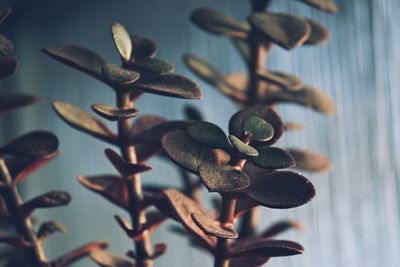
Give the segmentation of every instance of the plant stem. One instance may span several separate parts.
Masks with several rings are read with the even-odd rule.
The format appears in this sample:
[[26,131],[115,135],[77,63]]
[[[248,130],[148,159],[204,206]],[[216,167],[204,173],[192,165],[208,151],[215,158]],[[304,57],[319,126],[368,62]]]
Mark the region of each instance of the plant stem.
[[[261,81],[258,75],[258,71],[264,69],[264,66],[266,54],[266,50],[264,46],[254,37],[250,37],[250,52],[251,56],[250,61],[248,66],[249,78],[248,104],[253,105],[257,103],[261,93],[260,81]],[[254,36],[254,34],[250,33],[250,36]]]
[[47,259],[43,248],[40,241],[37,238],[35,230],[33,229],[32,222],[30,217],[25,218],[22,212],[21,206],[23,202],[17,189],[12,183],[12,178],[8,168],[3,158],[0,158],[0,177],[5,186],[1,190],[1,191],[10,219],[15,227],[15,231],[26,241],[32,245],[24,251],[30,263],[35,267],[42,267],[47,266]]
[[[140,173],[128,177],[124,177],[127,184],[129,197],[129,210],[133,228],[133,230],[138,230],[147,222],[145,210],[139,211],[138,207],[143,198],[141,179]],[[127,119],[118,121],[118,131],[120,150],[123,158],[128,162],[134,164],[138,163],[134,145],[130,145],[130,136],[131,120]],[[148,231],[142,233],[143,237],[139,240],[134,241],[135,246],[136,264],[137,267],[153,267],[153,260],[150,259],[152,252],[150,237]],[[117,92],[117,106],[122,109],[130,108],[134,106],[134,103],[130,99],[128,93],[121,93]]]

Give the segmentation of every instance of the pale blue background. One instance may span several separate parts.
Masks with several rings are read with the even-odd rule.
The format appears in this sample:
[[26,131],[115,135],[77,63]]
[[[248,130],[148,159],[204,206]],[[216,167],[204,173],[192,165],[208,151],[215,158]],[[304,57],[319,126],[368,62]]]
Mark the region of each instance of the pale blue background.
[[[340,13],[336,16],[330,16],[290,0],[274,0],[273,10],[284,10],[317,18],[329,26],[333,36],[330,44],[315,48],[301,48],[292,53],[276,48],[267,65],[301,75],[306,82],[323,87],[338,103],[338,116],[328,118],[296,106],[286,106],[279,109],[284,119],[302,121],[307,128],[304,132],[287,134],[280,143],[312,148],[328,155],[334,163],[335,169],[331,175],[309,175],[317,189],[317,197],[308,205],[292,211],[262,210],[262,226],[282,218],[296,218],[308,226],[307,234],[290,233],[286,236],[303,244],[306,249],[305,255],[289,258],[273,259],[268,266],[325,267],[349,266],[356,267],[400,267],[399,195],[400,111],[399,99],[400,79],[399,71],[400,53],[399,44],[400,0],[339,0]],[[111,251],[124,253],[131,245],[114,221],[113,215],[121,212],[98,196],[82,188],[74,178],[80,174],[97,174],[114,171],[103,155],[104,144],[70,128],[55,115],[48,104],[53,100],[59,99],[73,103],[87,109],[95,102],[113,103],[113,94],[104,85],[43,55],[40,49],[54,43],[73,43],[92,48],[114,63],[118,60],[109,32],[109,24],[114,21],[121,21],[130,31],[152,37],[161,44],[160,56],[174,61],[178,73],[192,76],[184,67],[181,61],[182,53],[190,51],[207,58],[217,66],[227,71],[244,69],[241,61],[228,40],[207,34],[188,23],[188,15],[193,8],[204,5],[217,7],[243,19],[249,8],[246,0],[153,0],[139,1],[74,0],[62,1],[22,1],[14,14],[1,29],[16,43],[15,53],[21,60],[19,72],[8,86],[45,97],[45,102],[0,119],[4,142],[16,134],[39,128],[55,131],[61,141],[61,158],[34,175],[24,187],[27,198],[50,189],[61,189],[71,192],[74,200],[69,207],[39,212],[41,219],[57,218],[69,226],[70,232],[67,236],[56,235],[46,242],[46,250],[54,257],[84,242],[97,239],[108,239],[112,241]],[[153,113],[173,118],[180,118],[183,104],[192,103],[203,109],[209,119],[226,129],[229,116],[235,111],[235,106],[204,83],[200,83],[203,89],[204,101],[188,101],[150,95],[143,97],[138,105],[142,114]],[[154,242],[166,241],[169,246],[167,255],[157,260],[157,266],[213,266],[210,258],[188,246],[187,240],[173,235],[165,224],[154,236]],[[173,185],[178,184],[177,171],[165,162],[154,160],[152,164],[155,170],[144,175],[144,181]],[[76,266],[95,266],[88,261]]]

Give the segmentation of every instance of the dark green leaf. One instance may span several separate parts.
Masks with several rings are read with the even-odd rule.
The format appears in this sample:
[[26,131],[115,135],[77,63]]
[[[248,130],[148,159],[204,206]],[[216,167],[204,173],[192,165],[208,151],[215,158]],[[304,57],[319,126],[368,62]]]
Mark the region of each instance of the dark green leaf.
[[99,115],[106,119],[113,121],[118,121],[123,120],[137,116],[139,114],[139,110],[135,108],[120,109],[117,107],[105,104],[97,103],[98,104],[94,104],[91,106],[93,110],[94,111]]
[[137,69],[143,71],[159,74],[172,73],[175,69],[174,65],[166,60],[157,58],[146,58],[144,59],[136,60],[133,66],[134,69]]
[[231,142],[235,150],[241,154],[244,155],[252,157],[256,157],[259,154],[257,150],[251,146],[246,144],[234,135],[229,135],[229,139]]
[[33,131],[17,138],[1,148],[0,152],[17,156],[26,157],[45,157],[55,152],[58,148],[58,141],[57,137],[53,134],[47,131]]
[[9,39],[4,36],[0,34],[0,54],[5,55],[11,53],[14,47],[12,43]]
[[201,164],[198,169],[199,174],[204,184],[210,192],[216,192],[223,193],[239,191],[244,189],[249,186],[250,182],[250,178],[243,172],[231,166],[224,166],[213,164]]
[[193,220],[196,224],[202,231],[208,235],[228,239],[234,239],[238,238],[238,234],[234,229],[223,227],[219,221],[216,221],[202,213],[198,214],[199,213],[192,213],[191,215]]
[[132,55],[132,59],[137,60],[148,58],[153,58],[156,54],[158,50],[158,47],[156,43],[152,40],[141,36],[135,35],[131,35],[131,38],[133,46]]
[[39,102],[41,99],[34,96],[29,95],[20,93],[3,93],[1,94],[0,95],[0,114],[8,112],[12,110],[30,105]]
[[285,171],[278,172],[274,172],[260,176],[256,176],[252,177],[250,186],[244,190],[244,193],[259,204],[270,208],[281,209],[285,209],[297,207],[308,203],[315,195],[315,189],[311,182],[301,175],[293,172]]
[[325,12],[330,13],[336,13],[338,10],[336,5],[334,1],[332,0],[297,0],[303,2],[313,7]]
[[272,13],[261,12],[257,13],[250,14],[249,20],[252,26],[259,32],[262,37],[279,45],[284,48],[289,50],[294,48],[302,44],[307,40],[310,33],[310,26],[304,18],[298,17],[290,15],[278,13]]
[[332,163],[324,156],[315,152],[309,150],[290,148],[292,149],[288,149],[288,151],[292,156],[294,159],[296,163],[296,168],[307,171],[314,172],[321,172],[330,171],[332,168]]
[[130,58],[131,58],[132,48],[132,44],[129,33],[127,31],[123,25],[117,22],[115,22],[111,25],[111,29],[114,42],[117,49],[121,57],[124,61],[125,62],[129,62]]
[[310,45],[315,45],[324,43],[328,41],[330,37],[330,34],[328,29],[323,25],[319,22],[308,18],[305,18],[311,27],[311,31],[310,35],[306,41],[305,44]]
[[190,124],[184,128],[189,137],[190,137],[195,141],[204,146],[215,149],[218,148],[226,149],[230,147],[230,144],[227,137],[221,128],[214,124],[209,122],[202,121],[198,121]]
[[259,153],[259,155],[250,159],[253,163],[259,167],[269,169],[281,169],[295,166],[295,162],[291,155],[286,151],[282,149],[275,147],[258,147],[257,149]]
[[246,134],[251,134],[251,139],[257,141],[268,141],[272,139],[274,135],[274,130],[273,126],[266,122],[263,118],[255,116],[251,116],[246,118],[243,122],[242,127],[242,131]]
[[125,69],[115,64],[106,64],[108,65],[103,66],[102,71],[106,79],[113,85],[128,86],[136,81],[140,78],[140,74],[137,72],[130,70]]
[[252,107],[243,109],[234,114],[231,118],[229,122],[229,130],[230,134],[234,135],[241,138],[246,134],[243,131],[243,122],[249,117],[256,116],[261,118],[274,127],[274,136],[270,140],[262,143],[269,145],[274,143],[282,136],[283,132],[283,122],[274,110],[270,108],[265,106],[258,105]]
[[55,45],[43,50],[44,52],[55,59],[63,63],[86,73],[102,81],[103,81],[102,67],[106,65],[106,61],[101,56],[94,52],[88,49],[79,46],[73,45]]
[[305,86],[303,89],[295,91],[289,91],[281,90],[268,93],[265,98],[264,103],[269,104],[278,102],[289,102],[294,103],[308,107],[327,115],[334,115],[336,112],[336,106],[334,101],[323,91],[319,89],[309,86]]
[[199,8],[193,11],[191,15],[191,19],[194,24],[203,29],[209,32],[216,34],[228,35],[228,36],[240,38],[245,38],[247,35],[250,29],[247,23],[243,23],[236,20],[230,16],[220,11],[210,8]]
[[81,131],[85,132],[95,137],[113,144],[117,143],[117,137],[111,131],[108,127],[95,117],[80,108],[62,101],[55,101],[52,105],[57,114],[68,124],[74,128]]
[[0,60],[0,80],[3,79],[7,78],[15,73],[17,69],[18,65],[18,61],[16,58],[12,57],[1,57]]
[[184,130],[175,130],[170,132],[163,136],[162,141],[162,145],[165,151],[170,158],[176,163],[187,170],[193,173],[197,173],[198,166],[201,164],[210,163],[215,163],[218,161],[216,153],[214,151],[201,146],[188,137]]
[[265,238],[253,238],[246,241],[243,241],[231,247],[227,252],[226,256],[230,258],[235,257],[244,257],[242,256],[251,257],[267,257],[265,256],[273,257],[290,256],[304,253],[304,248],[299,244],[291,241],[281,240],[273,240]]
[[142,90],[146,92],[151,93],[168,96],[180,98],[193,99],[201,99],[202,97],[200,89],[197,84],[186,78],[182,76],[173,74],[165,74],[163,75],[155,75],[148,78],[142,78],[136,82],[133,88]]

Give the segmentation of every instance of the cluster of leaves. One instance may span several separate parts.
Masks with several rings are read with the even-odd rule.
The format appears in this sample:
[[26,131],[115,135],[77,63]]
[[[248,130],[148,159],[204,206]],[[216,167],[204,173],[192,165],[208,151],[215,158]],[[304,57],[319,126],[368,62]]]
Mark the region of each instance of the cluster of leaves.
[[57,114],[69,125],[94,137],[115,146],[121,151],[121,155],[111,149],[105,149],[105,155],[120,175],[111,175],[81,176],[77,179],[83,186],[94,192],[99,194],[130,214],[131,222],[119,215],[115,216],[116,221],[129,238],[135,242],[135,252],[131,251],[127,252],[128,257],[123,257],[104,251],[96,251],[91,254],[92,260],[102,266],[153,266],[153,260],[165,252],[167,246],[163,243],[156,244],[153,251],[150,241],[149,236],[167,217],[158,211],[147,211],[148,204],[143,196],[139,174],[152,168],[145,163],[148,159],[161,151],[161,136],[170,130],[183,127],[189,122],[183,121],[168,121],[161,117],[153,115],[143,115],[132,121],[139,113],[134,104],[143,93],[150,93],[178,98],[195,99],[201,98],[201,92],[197,85],[186,78],[173,74],[174,66],[167,61],[156,57],[158,46],[153,40],[128,33],[124,26],[119,23],[113,23],[110,28],[114,42],[122,62],[121,66],[109,63],[94,51],[75,45],[54,45],[44,50],[44,52],[59,61],[88,74],[103,82],[113,89],[116,95],[116,106],[101,103],[93,104],[92,108],[95,113],[104,119],[118,122],[118,132],[114,133],[100,119],[81,109],[71,104],[59,101],[54,102],[53,106]]
[[[39,224],[33,222],[32,215],[36,209],[58,207],[66,205],[70,202],[71,197],[67,192],[59,191],[50,191],[23,202],[19,192],[19,187],[30,174],[51,161],[58,155],[58,140],[55,135],[47,131],[37,130],[25,134],[14,139],[0,148],[0,211],[2,224],[6,230],[10,227],[14,228],[12,235],[0,231],[0,242],[8,244],[15,248],[8,253],[3,253],[1,260],[7,262],[4,266],[33,266],[37,267],[52,266],[59,267],[68,266],[88,254],[92,251],[106,247],[107,243],[102,241],[89,243],[70,252],[48,263],[42,244],[49,236],[56,232],[66,233],[67,229],[62,223],[55,221],[49,221]],[[36,103],[41,99],[34,96],[15,92],[0,93],[0,110],[1,114]],[[13,44],[4,36],[0,34],[0,79],[4,79],[10,76],[16,71],[18,63],[17,59],[11,56],[6,56],[13,51]],[[0,23],[3,23],[11,12],[11,7],[0,7]],[[24,253],[25,257],[21,257],[19,253]]]

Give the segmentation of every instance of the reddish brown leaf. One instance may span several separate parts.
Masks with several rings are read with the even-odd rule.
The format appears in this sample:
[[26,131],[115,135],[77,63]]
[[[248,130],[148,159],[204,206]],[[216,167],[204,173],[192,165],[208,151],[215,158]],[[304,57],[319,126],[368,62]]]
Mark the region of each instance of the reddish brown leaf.
[[109,160],[122,176],[129,176],[146,171],[151,170],[151,167],[148,166],[143,164],[133,164],[128,162],[124,160],[121,156],[111,149],[106,149],[105,152],[106,155]]
[[112,175],[101,175],[99,176],[92,176],[88,177],[80,176],[77,179],[83,186],[92,191],[99,194],[105,198],[109,201],[120,207],[124,209],[128,209],[129,204],[128,193],[126,186],[123,179],[121,177]]
[[49,192],[34,198],[25,203],[21,206],[22,212],[26,218],[27,217],[36,209],[41,208],[49,208],[63,206],[67,205],[71,201],[71,197],[69,193],[62,191],[53,191]]
[[134,108],[122,109],[109,105],[97,103],[98,104],[94,104],[91,106],[93,110],[94,111],[99,115],[102,117],[111,121],[119,121],[134,117],[138,115],[140,111]]
[[105,249],[108,245],[108,241],[95,241],[82,246],[77,248],[76,249],[65,254],[54,261],[53,260],[52,266],[61,267],[63,267],[68,266],[73,264],[77,261],[87,256],[92,252]]
[[128,258],[122,257],[112,253],[101,250],[95,250],[90,253],[90,258],[101,267],[136,267],[135,262]]
[[59,232],[63,234],[66,234],[68,231],[67,227],[61,223],[56,221],[52,221],[48,222],[42,223],[37,233],[37,236],[38,240],[43,240],[45,239],[52,234],[56,232]]
[[221,225],[221,223],[210,218],[205,214],[203,213],[192,213],[191,216],[193,220],[200,229],[206,234],[212,236],[224,238],[229,239],[234,239],[238,238],[238,234],[234,229],[225,227]]
[[155,259],[163,255],[167,250],[167,245],[164,243],[157,243],[159,244],[155,244],[154,248],[154,252],[153,253],[150,257],[150,259]]

